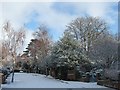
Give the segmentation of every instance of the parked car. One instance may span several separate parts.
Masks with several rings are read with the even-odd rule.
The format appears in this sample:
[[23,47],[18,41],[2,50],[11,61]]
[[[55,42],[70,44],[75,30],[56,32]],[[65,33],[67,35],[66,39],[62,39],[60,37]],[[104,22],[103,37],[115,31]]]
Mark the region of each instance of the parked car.
[[9,76],[11,72],[9,68],[3,67],[4,68],[0,68],[0,73],[3,73],[7,78]]
[[2,84],[6,83],[6,81],[7,77],[11,74],[10,73],[9,69],[5,68],[0,68],[0,73],[2,73],[1,76],[2,74],[1,79],[2,81],[1,82]]

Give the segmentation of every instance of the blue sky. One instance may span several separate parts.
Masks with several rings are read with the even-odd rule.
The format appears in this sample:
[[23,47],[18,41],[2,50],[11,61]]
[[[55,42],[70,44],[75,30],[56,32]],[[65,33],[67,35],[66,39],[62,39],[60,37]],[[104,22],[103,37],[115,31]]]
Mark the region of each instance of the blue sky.
[[29,29],[34,30],[38,29],[36,28],[39,27],[39,21],[38,23],[37,19],[40,15],[36,12],[32,12],[30,16],[31,17],[29,22],[25,23],[24,26]]
[[33,38],[32,33],[38,29],[39,25],[44,24],[48,27],[50,35],[51,35],[54,41],[57,41],[61,37],[63,33],[66,28],[66,24],[67,26],[71,21],[76,19],[78,17],[91,16],[95,17],[99,17],[105,20],[108,24],[110,28],[110,32],[113,33],[119,32],[118,31],[118,3],[116,2],[19,2],[21,3],[15,2],[5,2],[7,3],[3,3],[2,5],[3,21],[9,20],[16,29],[22,26],[24,26],[26,29],[27,34],[26,39],[26,45],[28,44],[31,38]]
[[52,9],[56,10],[57,13],[58,11],[58,15],[60,13],[72,15],[76,15],[77,13],[77,11],[75,7],[73,7],[75,6],[70,3],[64,2],[57,2],[52,5]]
[[[59,15],[66,16],[64,17],[68,16],[70,19],[71,17],[73,18],[69,20],[69,22],[65,23],[63,27],[63,24],[61,28],[61,24],[59,27],[59,24],[65,22],[63,21],[67,22],[66,21],[64,18],[60,17],[57,17],[58,20],[54,20],[54,17],[50,16],[49,17],[49,13],[45,13],[46,14],[48,14],[46,15],[44,16],[44,13],[38,11],[37,10],[33,10],[29,15],[30,19],[25,25],[25,27],[31,30],[36,30],[39,26],[40,24],[44,24],[44,23],[48,26],[49,30],[49,32],[55,41],[59,40],[59,38],[62,34],[65,28],[64,26],[65,26],[69,23],[70,23],[70,20],[73,20],[77,18],[75,17],[88,16],[92,16],[92,14],[91,14],[94,11],[94,13],[97,13],[94,15],[93,13],[93,17],[94,16],[96,15],[96,16],[100,17],[106,21],[108,22],[108,26],[110,27],[110,32],[112,33],[116,33],[118,29],[117,22],[117,16],[118,18],[117,13],[118,6],[117,4],[119,3],[115,3],[111,2],[113,3],[104,2],[103,4],[103,2],[99,3],[101,2],[96,3],[92,2],[71,2],[73,3],[69,2],[55,2],[50,5],[50,6],[48,5],[50,9],[50,11],[47,12],[50,12],[51,11],[51,14],[53,12]],[[45,17],[43,18],[47,17],[47,15],[48,15],[48,17],[53,19],[54,23],[54,25],[52,25],[49,23],[48,23],[47,19],[43,21],[42,22],[42,17]],[[89,8],[90,8],[92,7],[92,9],[95,9],[95,10],[95,12],[94,10],[90,13]],[[43,3],[36,4],[38,5],[38,8],[42,8],[40,7],[39,6]],[[49,10],[47,8],[45,9],[43,6],[43,10]],[[48,4],[50,3],[45,3],[44,2],[45,6]],[[65,20],[59,20],[58,18],[64,19]],[[99,10],[101,11],[96,11]],[[90,5],[94,5],[92,6]],[[90,7],[88,7],[89,5]],[[87,10],[88,8],[88,12]],[[100,12],[100,16],[99,14]],[[56,26],[57,24],[57,28]],[[100,6],[101,5],[103,6]],[[96,9],[95,8],[98,8]],[[103,9],[105,10],[102,10]]]

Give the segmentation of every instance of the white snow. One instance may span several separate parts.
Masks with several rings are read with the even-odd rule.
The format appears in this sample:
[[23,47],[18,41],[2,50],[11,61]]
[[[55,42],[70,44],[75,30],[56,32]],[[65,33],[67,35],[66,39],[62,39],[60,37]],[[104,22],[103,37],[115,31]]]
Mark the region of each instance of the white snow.
[[11,81],[11,77],[12,76],[8,77],[7,81],[10,83],[4,84],[2,84],[2,88],[105,88],[107,87],[97,85],[96,83],[87,83],[75,81],[65,81],[52,78],[54,77],[48,76],[47,77],[44,75],[32,73],[15,73],[14,80],[14,82],[12,83],[9,81]]

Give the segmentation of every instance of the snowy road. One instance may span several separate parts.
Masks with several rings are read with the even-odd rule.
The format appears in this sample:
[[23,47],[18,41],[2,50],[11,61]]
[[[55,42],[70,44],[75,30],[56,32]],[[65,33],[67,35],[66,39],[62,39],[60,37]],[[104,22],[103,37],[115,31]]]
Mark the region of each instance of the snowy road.
[[[15,76],[14,83],[10,83],[4,84],[3,83],[2,88],[105,88],[105,87],[97,85],[96,83],[87,83],[72,81],[65,81],[57,80],[49,76],[47,78],[45,75],[30,73],[15,73]],[[12,76],[8,77],[8,81],[10,82],[11,77]]]

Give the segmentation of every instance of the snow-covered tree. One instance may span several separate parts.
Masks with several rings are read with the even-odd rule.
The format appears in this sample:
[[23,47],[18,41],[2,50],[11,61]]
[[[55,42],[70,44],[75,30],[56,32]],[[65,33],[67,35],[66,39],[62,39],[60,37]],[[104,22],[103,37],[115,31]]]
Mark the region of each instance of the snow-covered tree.
[[65,31],[63,38],[61,38],[61,40],[57,42],[53,48],[51,55],[51,62],[53,66],[56,64],[56,66],[60,66],[75,67],[79,65],[82,69],[83,68],[87,69],[87,67],[89,67],[91,65],[88,58],[87,57],[85,53],[82,53],[82,49],[81,49],[79,44],[77,40],[69,36],[70,35],[66,32]]
[[48,31],[47,27],[43,25],[44,26],[40,26],[37,31],[36,30],[33,34],[35,39],[32,39],[30,43],[29,45],[28,43],[28,47],[27,50],[28,48],[28,53],[30,57],[30,62],[33,69],[34,67],[35,71],[38,71],[41,67],[42,65],[43,67],[42,62],[44,62],[44,61],[46,57],[46,56],[50,54],[50,49],[52,42],[52,41],[48,33]]

